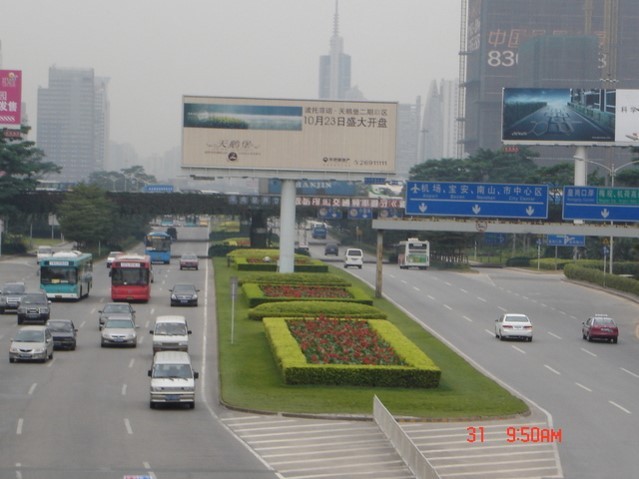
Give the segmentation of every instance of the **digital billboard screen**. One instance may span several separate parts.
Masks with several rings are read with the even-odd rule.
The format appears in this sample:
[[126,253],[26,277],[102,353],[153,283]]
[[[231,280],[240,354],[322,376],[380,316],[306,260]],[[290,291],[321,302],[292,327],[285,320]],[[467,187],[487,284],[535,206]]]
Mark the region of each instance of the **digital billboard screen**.
[[573,88],[553,89],[537,88],[504,88],[503,93],[502,116],[502,141],[506,144],[551,145],[608,145],[621,144],[625,146],[635,144],[639,145],[639,91],[634,90],[585,89]]
[[198,97],[184,96],[183,101],[183,130],[182,169],[250,170],[254,174],[262,170],[272,176],[272,171],[305,173],[316,172],[330,175],[336,178],[359,176],[378,173],[395,174],[395,161],[397,118],[397,103],[212,97]]

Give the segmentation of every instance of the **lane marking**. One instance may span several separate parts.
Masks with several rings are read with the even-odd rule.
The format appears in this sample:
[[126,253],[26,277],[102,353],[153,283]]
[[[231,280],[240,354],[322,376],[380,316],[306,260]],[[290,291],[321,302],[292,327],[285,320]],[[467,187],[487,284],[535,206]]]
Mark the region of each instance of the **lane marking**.
[[127,384],[123,384],[122,387],[121,391],[121,395],[126,395],[127,388]]
[[591,391],[593,390],[577,382],[575,384],[579,387],[589,392],[593,392]]
[[523,354],[527,354],[525,353],[527,352],[518,347],[513,345],[511,345],[512,348],[519,352]]
[[474,321],[470,318],[464,315],[463,318],[469,322],[473,322]]
[[545,367],[549,370],[557,375],[560,375],[561,373],[548,365],[544,365],[544,367]]
[[477,296],[476,298],[481,301],[485,303],[487,302],[487,300],[481,297]]
[[548,334],[552,336],[557,339],[561,340],[562,338],[556,334],[549,331],[548,330]]
[[594,357],[596,357],[598,356],[594,353],[584,348],[580,348],[582,351]]
[[446,304],[442,305],[449,310],[451,310],[452,312],[453,308]]
[[28,395],[32,395],[35,390],[37,386],[37,383],[33,383],[29,389],[28,394]]
[[124,418],[125,427],[127,431],[128,434],[132,435],[133,433],[132,428],[130,422],[128,418]]
[[129,362],[129,366],[127,367],[132,368],[135,362],[135,358],[132,358]]
[[609,400],[608,402],[612,405],[616,407],[624,412],[628,414],[632,414],[631,411],[630,411],[617,403],[616,403],[613,401]]
[[19,435],[23,434],[22,433],[24,421],[23,417],[18,419],[16,434]]
[[431,300],[435,301],[436,300],[433,296],[429,295],[426,296]]
[[460,288],[460,291],[466,294],[468,294],[468,291],[462,288]]
[[622,367],[620,367],[621,370],[632,376],[636,378],[639,378],[639,375],[628,370]]
[[502,311],[503,312],[508,312],[508,309],[504,308],[505,307],[498,306],[498,309]]
[[416,291],[420,291],[420,290],[417,286],[413,286],[413,289]]

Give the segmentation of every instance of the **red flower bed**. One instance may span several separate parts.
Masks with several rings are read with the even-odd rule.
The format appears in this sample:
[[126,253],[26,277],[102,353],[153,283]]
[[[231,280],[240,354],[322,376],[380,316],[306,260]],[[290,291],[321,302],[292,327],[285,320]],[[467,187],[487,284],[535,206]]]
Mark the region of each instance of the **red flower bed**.
[[287,321],[289,329],[301,348],[308,362],[316,364],[353,364],[376,365],[406,365],[396,354],[394,350],[371,329],[366,321],[346,320],[319,318],[312,320],[293,320]]
[[284,285],[260,285],[260,288],[266,297],[307,298],[352,298],[352,295],[342,287],[323,286],[313,285]]
[[[250,257],[246,258],[247,263],[252,264],[264,264],[277,263],[278,259],[277,255],[272,257],[267,257],[269,258],[268,262],[263,260],[265,259],[261,258]],[[294,264],[310,264],[310,260],[307,258],[299,258],[295,257],[294,260]]]

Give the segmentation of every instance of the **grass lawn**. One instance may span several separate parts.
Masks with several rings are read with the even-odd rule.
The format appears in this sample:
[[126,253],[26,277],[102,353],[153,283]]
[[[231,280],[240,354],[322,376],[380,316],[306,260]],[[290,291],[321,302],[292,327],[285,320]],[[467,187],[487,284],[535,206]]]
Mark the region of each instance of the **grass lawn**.
[[[266,412],[308,413],[346,415],[371,415],[375,394],[394,415],[434,419],[495,417],[523,413],[529,411],[525,403],[483,375],[389,302],[383,299],[374,299],[374,305],[388,314],[388,318],[412,341],[426,353],[442,370],[440,385],[435,389],[409,389],[320,386],[288,386],[283,383],[269,348],[261,321],[247,319],[248,306],[239,289],[234,305],[234,321],[232,321],[232,309],[230,278],[234,276],[241,278],[245,273],[228,267],[225,258],[213,258],[216,294],[221,400],[230,407]],[[329,272],[342,275],[374,297],[374,291],[364,283],[338,268],[330,266]]]

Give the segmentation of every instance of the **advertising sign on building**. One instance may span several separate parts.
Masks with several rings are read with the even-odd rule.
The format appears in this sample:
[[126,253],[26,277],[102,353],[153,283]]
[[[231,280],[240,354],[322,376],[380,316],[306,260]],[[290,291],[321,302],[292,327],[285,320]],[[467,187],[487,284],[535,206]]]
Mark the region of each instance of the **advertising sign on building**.
[[279,177],[293,177],[290,173],[301,174],[305,178],[358,179],[381,173],[393,175],[395,171],[395,161],[397,118],[397,103],[243,98],[199,97],[184,96],[183,101],[183,145],[182,168],[250,172],[253,177],[273,177],[273,170],[277,171]]
[[19,70],[0,70],[0,125],[6,125],[21,126],[21,106],[22,72]]
[[503,92],[502,119],[502,141],[507,144],[550,145],[639,145],[639,90],[617,90],[566,88],[562,89],[526,88],[505,88]]

